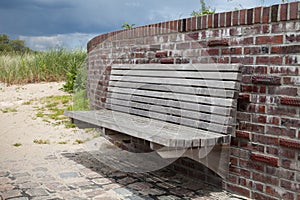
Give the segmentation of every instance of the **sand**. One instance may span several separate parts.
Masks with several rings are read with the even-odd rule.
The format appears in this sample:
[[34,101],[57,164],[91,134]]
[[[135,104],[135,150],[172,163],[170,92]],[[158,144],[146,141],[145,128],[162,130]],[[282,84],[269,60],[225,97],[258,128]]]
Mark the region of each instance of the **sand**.
[[[34,156],[39,152],[45,153],[44,151],[52,152],[53,149],[58,150],[68,149],[72,148],[77,149],[79,145],[74,145],[75,140],[81,140],[83,136],[82,137],[83,131],[76,128],[68,129],[63,125],[55,126],[46,122],[44,122],[42,118],[37,118],[36,115],[39,111],[35,108],[40,106],[40,99],[44,97],[53,96],[68,95],[68,93],[61,91],[63,83],[45,83],[22,85],[16,85],[8,87],[0,83],[0,149],[1,154],[0,161],[13,158],[20,157],[26,158],[27,157]],[[35,140],[42,140],[49,141],[50,145],[40,145],[33,142]],[[4,113],[1,110],[8,110],[16,110],[15,112],[11,111]],[[12,145],[17,143],[21,144],[20,148]],[[30,105],[24,105],[27,101],[31,101]],[[58,144],[61,142],[67,142],[67,144]]]

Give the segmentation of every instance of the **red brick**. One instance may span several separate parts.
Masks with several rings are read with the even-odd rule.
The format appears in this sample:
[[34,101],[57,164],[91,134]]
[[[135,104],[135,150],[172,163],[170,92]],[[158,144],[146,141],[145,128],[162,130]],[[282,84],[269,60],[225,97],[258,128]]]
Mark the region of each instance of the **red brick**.
[[283,35],[278,35],[276,36],[260,36],[256,37],[256,44],[282,44],[283,42]]
[[213,15],[211,14],[209,15],[208,16],[208,28],[212,28],[213,26]]
[[273,76],[253,76],[252,78],[252,82],[255,84],[273,85],[281,85],[281,77]]
[[[253,180],[256,181],[266,184],[274,185],[278,185],[279,183],[279,179],[277,177],[269,176],[271,175],[266,175],[264,172],[262,173],[253,172]],[[275,165],[274,167],[276,167]]]
[[284,95],[293,96],[297,96],[298,92],[298,89],[297,88],[287,87],[269,87],[269,94],[274,95]]
[[245,10],[240,10],[239,14],[240,22],[239,24],[241,25],[245,25],[246,24],[245,19],[246,21],[246,10],[244,9]]
[[192,19],[190,18],[189,17],[186,21],[186,31],[188,32],[192,31],[191,30]]
[[185,40],[198,40],[199,38],[199,33],[190,33],[185,35]]
[[279,144],[279,140],[278,137],[265,136],[265,135],[252,134],[252,141],[258,143],[272,145],[277,145]]
[[251,160],[261,162],[266,164],[272,166],[278,167],[279,165],[279,159],[274,157],[269,156],[260,154],[252,153],[250,158]]
[[251,104],[248,109],[249,112],[260,113],[265,113],[266,111],[266,106],[264,105]]
[[253,14],[254,10],[252,9],[248,9],[247,12],[247,24],[249,25],[253,24]]
[[253,64],[254,60],[254,58],[252,57],[231,57],[231,63],[242,63],[240,64],[248,65]]
[[267,119],[267,123],[269,124],[280,125],[281,120],[282,119],[278,117],[268,116]]
[[260,47],[244,47],[244,54],[247,55],[255,55],[260,54],[261,50],[260,52]]
[[226,17],[225,13],[221,13],[219,14],[220,22],[219,27],[225,27],[225,15]]
[[280,20],[282,21],[286,21],[287,20],[287,16],[288,12],[287,13],[288,5],[289,4],[281,4],[280,7]]
[[201,22],[202,26],[202,29],[206,29],[207,27],[207,15],[203,15],[205,16],[202,16],[202,24]]
[[226,15],[226,27],[230,27],[231,26],[232,18],[232,13],[231,12],[227,12]]
[[160,52],[156,52],[155,55],[156,58],[160,58],[167,57],[168,56],[168,52],[166,51],[162,51]]
[[300,52],[300,45],[292,45],[288,46],[282,46],[272,47],[271,52],[271,53],[284,54],[295,54],[299,52]]
[[295,55],[287,55],[285,59],[286,64],[290,65],[294,65],[298,66],[300,63],[300,61],[299,56]]
[[277,156],[279,155],[279,152],[278,147],[274,147],[268,146],[266,148],[266,153]]
[[267,64],[281,65],[283,60],[282,57],[278,56],[271,57],[265,56],[261,56],[263,57],[257,57],[256,62],[257,65],[261,64],[265,64],[269,65]]
[[240,94],[238,98],[238,100],[239,102],[248,103],[250,102],[250,94]]
[[273,73],[276,74],[289,75],[293,75],[291,76],[297,75],[295,76],[299,75],[299,69],[297,67],[293,67],[277,66],[275,67],[271,66],[270,69],[270,73],[273,74]]
[[298,183],[293,182],[291,181],[281,180],[281,184],[280,185],[281,187],[286,189],[292,191],[299,193],[300,191],[300,184]]
[[241,187],[236,185],[228,184],[227,187],[228,190],[233,192],[236,193],[237,193],[246,197],[250,197],[250,190],[247,188]]
[[267,116],[261,115],[253,115],[252,117],[252,121],[255,123],[266,123],[267,121]]
[[219,55],[219,49],[217,48],[210,48],[206,50],[202,50],[202,55],[208,54],[209,55]]
[[176,44],[176,49],[179,50],[183,50],[191,48],[190,47],[190,43],[178,43],[180,44]]
[[252,197],[253,199],[266,200],[278,200],[278,198],[274,197],[266,196],[265,194],[254,191],[252,193]]
[[227,39],[221,39],[219,40],[212,40],[208,41],[207,46],[211,47],[222,46],[229,46],[229,43]]
[[262,28],[262,33],[267,34],[268,32],[269,34],[271,30],[270,29],[270,25],[269,24],[267,25],[263,25]]
[[237,119],[239,120],[246,121],[250,121],[251,117],[251,114],[249,113],[241,112],[237,112]]
[[300,34],[296,35],[294,34],[289,34],[291,35],[286,35],[286,39],[288,43],[300,42]]
[[[264,173],[265,165],[265,164],[258,162],[254,162],[250,160],[246,163],[248,164],[244,166],[251,169],[252,169],[256,171]],[[259,177],[258,181],[264,182],[263,177]],[[261,150],[263,151],[259,151],[263,153],[264,150]],[[241,161],[240,162],[241,164]]]
[[278,20],[278,13],[279,5],[273,5],[271,8],[271,22],[277,22]]
[[280,146],[287,147],[287,148],[300,149],[300,141],[298,140],[294,140],[282,138],[280,140]]
[[297,110],[295,108],[291,107],[284,107],[272,106],[268,106],[268,114],[275,115],[284,115],[293,117],[297,116]]
[[300,98],[295,98],[283,97],[280,99],[280,103],[283,105],[298,106],[300,106]]
[[161,64],[174,64],[175,61],[174,58],[162,58],[160,61]]
[[262,7],[257,7],[256,6],[255,11],[254,23],[261,23],[261,17],[262,11]]
[[222,49],[222,55],[229,55],[238,54],[238,55],[242,54],[242,48],[225,48],[227,49]]
[[290,20],[294,20],[298,18],[298,11],[299,5],[298,7],[299,2],[293,2],[291,3],[290,4]]
[[266,7],[264,8],[263,9],[263,17],[262,22],[264,23],[268,23],[269,21],[269,19],[270,7]]
[[250,133],[249,132],[241,131],[237,130],[239,131],[236,131],[236,136],[237,138],[241,138],[245,139],[250,140]]
[[239,25],[239,11],[233,11],[232,16],[233,20],[233,24],[231,25],[235,26]]
[[278,192],[278,189],[276,187],[270,186],[266,186],[266,193],[270,195],[271,196],[281,198],[287,200],[294,200],[294,194],[290,192],[286,191],[282,192]]

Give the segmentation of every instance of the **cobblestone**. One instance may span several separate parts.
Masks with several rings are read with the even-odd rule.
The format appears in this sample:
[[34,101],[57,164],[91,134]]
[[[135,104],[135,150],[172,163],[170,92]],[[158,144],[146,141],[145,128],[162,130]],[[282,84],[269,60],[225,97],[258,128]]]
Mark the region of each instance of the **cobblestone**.
[[[194,181],[186,178],[167,169],[163,169],[156,172],[140,174],[119,172],[114,170],[95,160],[94,167],[89,167],[82,165],[88,157],[89,154],[78,152],[74,153],[69,153],[67,157],[55,155],[56,159],[48,159],[49,155],[43,158],[48,160],[46,164],[42,162],[41,166],[31,165],[27,165],[21,170],[17,172],[10,170],[9,166],[15,165],[16,161],[7,166],[0,174],[0,194],[4,200],[8,198],[19,200],[40,199],[38,200],[49,199],[84,199],[107,200],[124,200],[122,199],[135,200],[155,199],[164,200],[175,200],[179,199],[204,200],[214,199],[223,200],[237,200],[237,198],[232,197],[227,193],[219,189],[214,188],[204,183]],[[69,165],[72,161],[78,163],[78,165],[74,163]],[[92,166],[91,161],[87,166]],[[28,168],[27,172],[23,172]],[[44,174],[43,178],[40,174]]]

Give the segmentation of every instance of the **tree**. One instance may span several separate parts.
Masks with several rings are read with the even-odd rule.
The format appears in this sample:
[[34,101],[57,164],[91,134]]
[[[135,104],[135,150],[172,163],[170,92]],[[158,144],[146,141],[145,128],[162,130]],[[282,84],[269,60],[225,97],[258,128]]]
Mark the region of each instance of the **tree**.
[[20,40],[10,40],[8,35],[2,34],[0,36],[0,53],[6,52],[10,52],[23,53],[33,51],[30,48],[26,47],[25,42],[26,41]]
[[215,12],[215,10],[210,10],[212,9],[208,6],[206,6],[205,0],[200,0],[201,8],[199,11],[194,11],[191,13],[191,17],[192,16],[196,17],[205,15],[210,14],[214,14]]
[[128,22],[124,22],[126,23],[123,23],[122,28],[125,29],[129,29],[134,28],[135,24],[129,24]]

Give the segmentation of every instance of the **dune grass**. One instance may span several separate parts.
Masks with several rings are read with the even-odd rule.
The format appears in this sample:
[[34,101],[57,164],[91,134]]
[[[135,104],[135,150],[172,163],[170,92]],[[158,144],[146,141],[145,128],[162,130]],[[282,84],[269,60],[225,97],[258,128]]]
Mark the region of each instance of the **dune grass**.
[[4,53],[0,54],[0,82],[6,83],[7,85],[33,83],[42,82],[65,81],[67,74],[81,68],[86,58],[86,52],[78,50],[76,51],[72,51],[61,49],[59,50],[52,50],[45,52],[36,52],[20,54],[12,53]]

